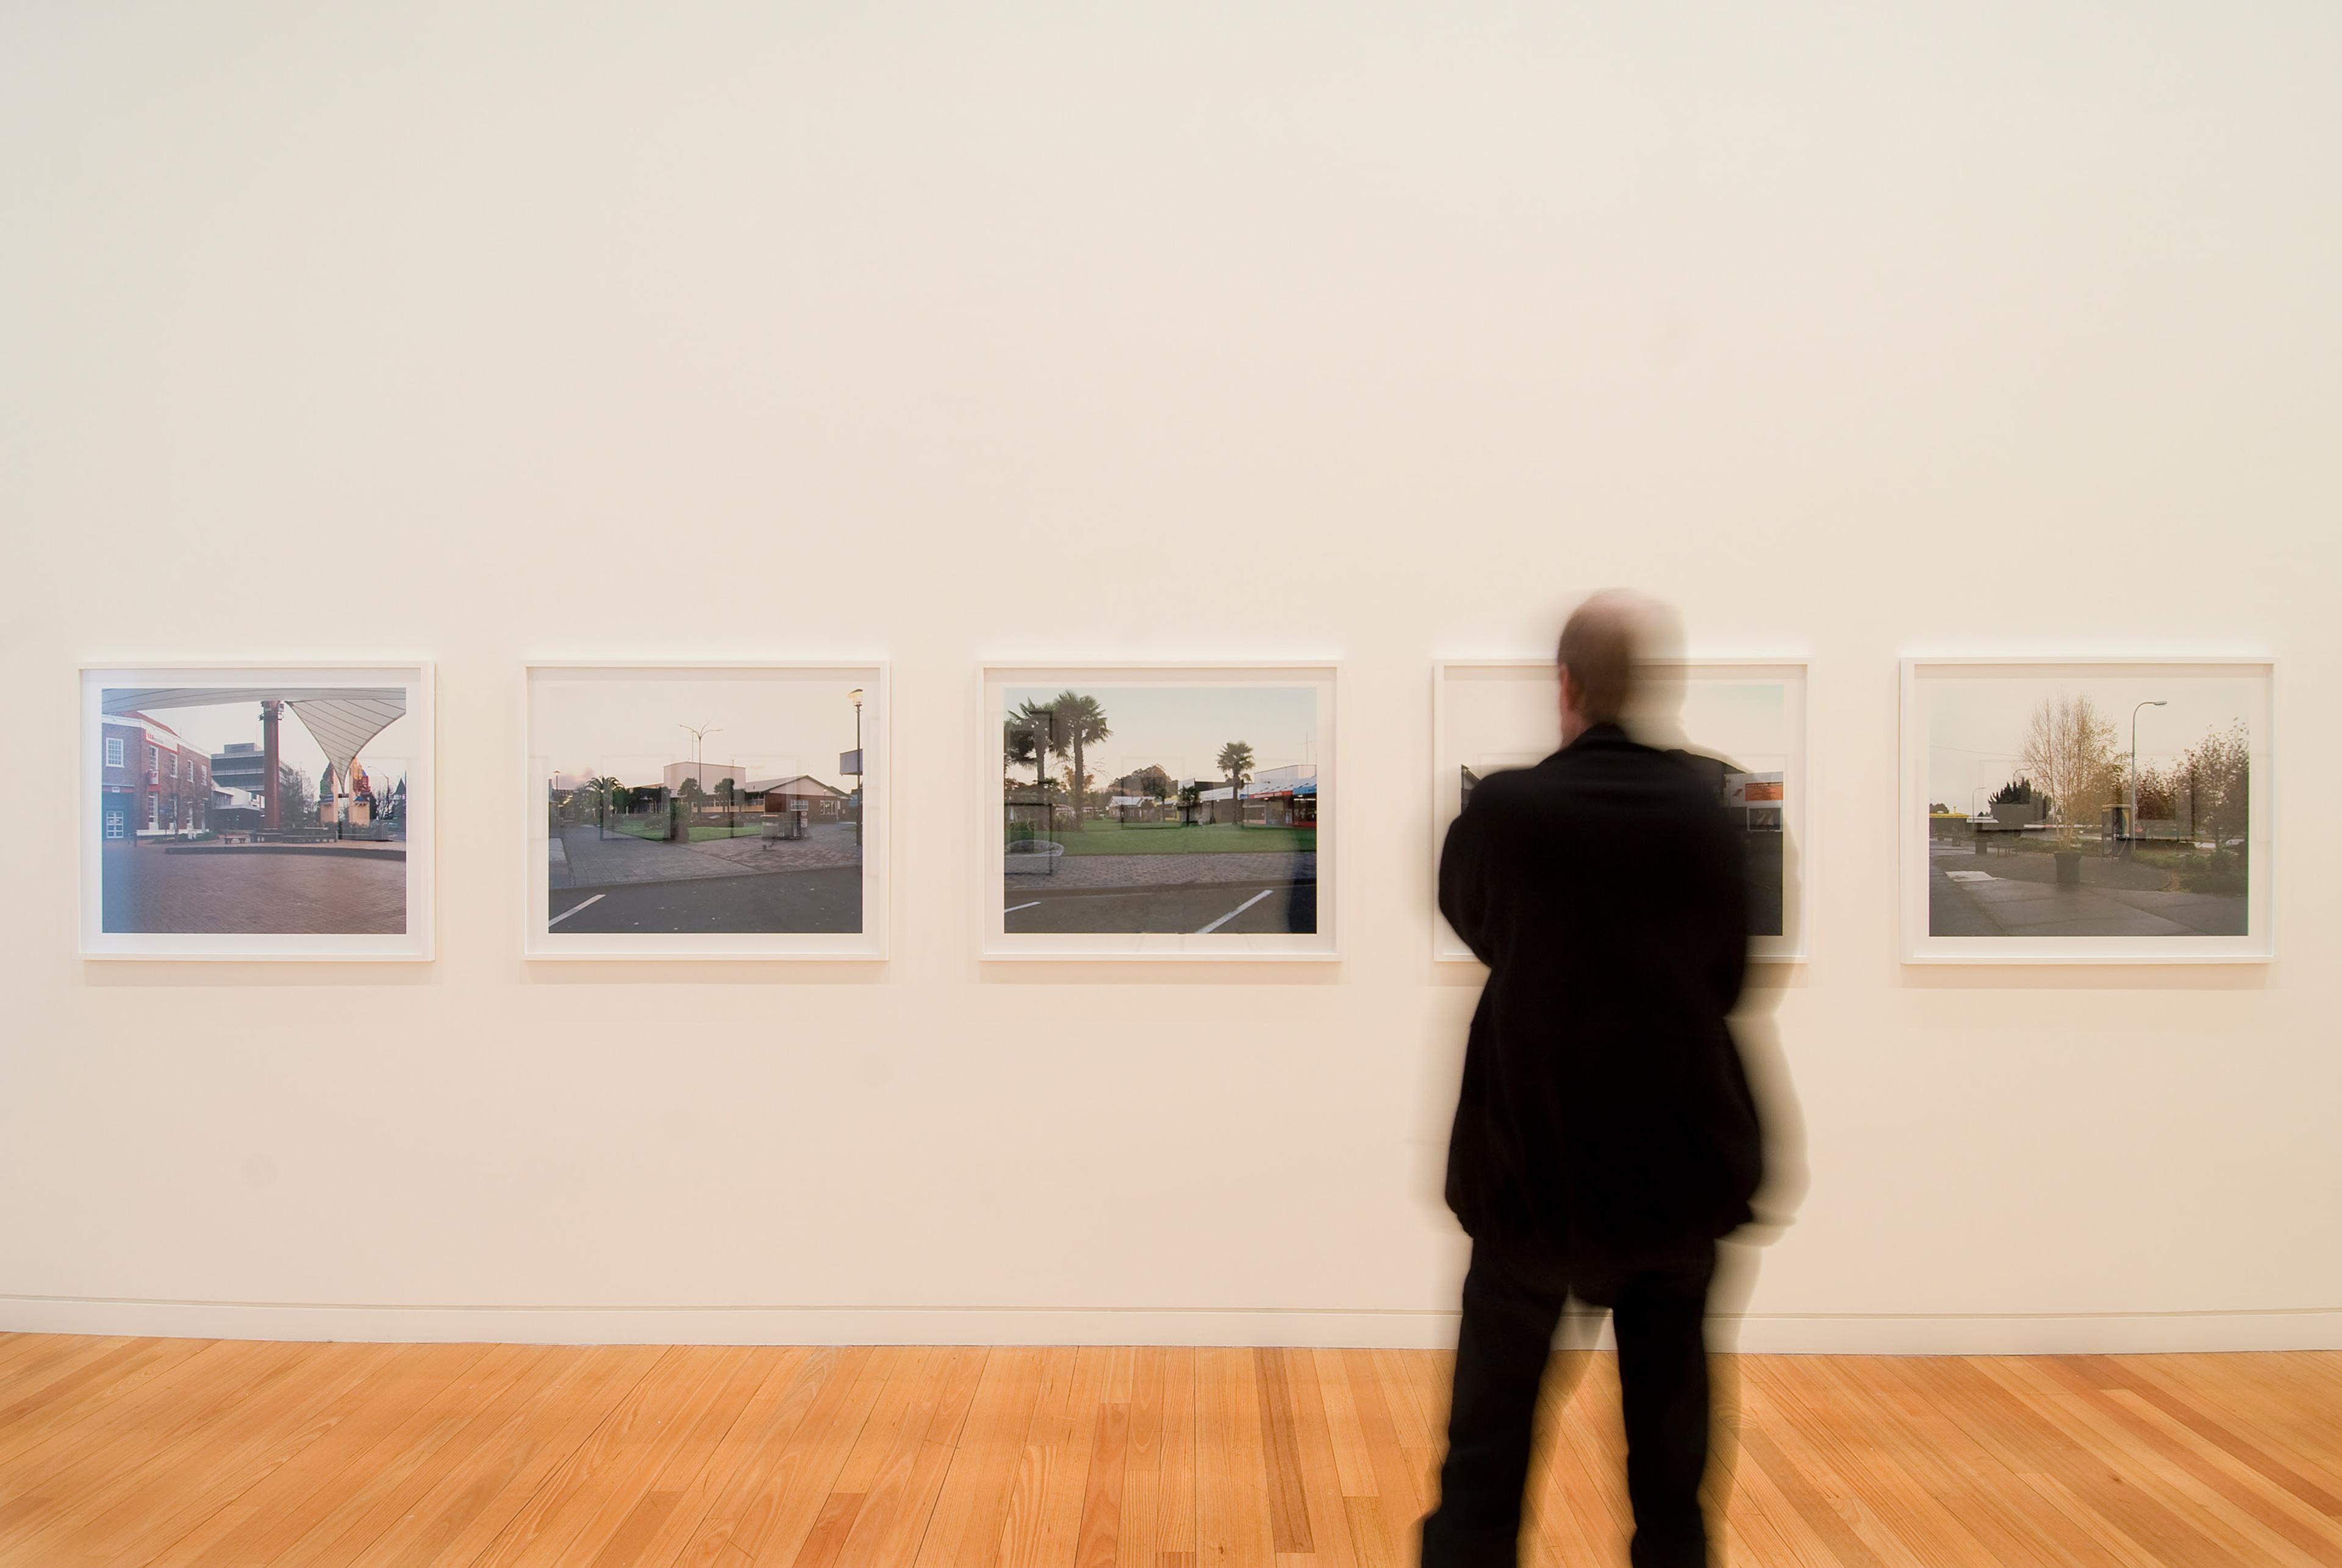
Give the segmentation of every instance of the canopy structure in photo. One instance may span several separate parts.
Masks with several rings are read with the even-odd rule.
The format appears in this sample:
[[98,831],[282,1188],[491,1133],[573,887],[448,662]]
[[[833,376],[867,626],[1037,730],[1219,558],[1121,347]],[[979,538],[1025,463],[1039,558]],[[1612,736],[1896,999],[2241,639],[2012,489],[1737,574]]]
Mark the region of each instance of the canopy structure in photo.
[[336,778],[351,779],[355,758],[362,748],[407,712],[406,693],[403,687],[281,687],[239,688],[209,686],[190,688],[105,688],[102,694],[102,713],[110,715],[125,715],[146,710],[264,704],[264,727],[268,738],[269,768],[264,782],[268,825],[275,826],[277,780],[275,768],[274,704],[290,707],[327,759]]

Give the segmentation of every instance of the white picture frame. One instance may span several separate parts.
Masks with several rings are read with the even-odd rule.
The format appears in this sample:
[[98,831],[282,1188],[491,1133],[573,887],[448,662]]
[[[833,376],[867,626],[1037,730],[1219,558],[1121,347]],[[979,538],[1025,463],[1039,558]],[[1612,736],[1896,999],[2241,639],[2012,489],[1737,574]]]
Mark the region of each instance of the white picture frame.
[[[79,953],[88,960],[428,962],[435,956],[436,718],[434,668],[428,660],[148,662],[87,663],[78,668]],[[381,706],[377,699],[349,694],[395,691],[398,718],[360,735],[378,713],[341,732],[355,741],[354,765],[365,769],[368,746],[395,724],[404,781],[394,808],[360,791],[335,790],[336,835],[305,818],[255,827],[261,794],[214,786],[210,747],[193,734],[179,742],[205,764],[202,794],[186,792],[180,819],[168,826],[158,822],[159,750],[143,740],[119,768],[107,767],[106,732],[134,713],[160,730],[177,733],[152,714],[224,714],[265,693],[285,693],[279,735],[302,753],[318,748],[308,721],[333,734],[355,712]],[[350,863],[352,924],[385,926],[380,930],[132,930],[128,924],[203,920],[169,912],[234,905],[239,893],[212,890],[197,902],[179,889],[196,868],[236,870],[232,889],[260,888],[255,874],[299,874],[305,912],[331,906],[340,895],[315,877],[327,855]],[[127,694],[139,694],[140,706],[109,714]],[[200,860],[161,860],[163,856],[223,856],[215,868]],[[109,861],[108,855],[155,855],[154,862]],[[144,797],[124,820],[125,797]],[[188,775],[175,769],[168,781],[175,789]],[[109,888],[121,907],[109,916]],[[281,896],[270,896],[269,908],[287,907]],[[394,886],[385,867],[400,868]],[[171,880],[152,874],[167,865]]]
[[[2182,657],[1907,657],[1901,661],[1898,813],[1898,925],[1902,962],[1913,964],[2146,964],[2267,963],[2274,958],[2276,661],[2260,655]],[[2134,726],[2149,705],[2176,709],[2138,754],[2138,771],[2150,784],[2174,746],[2244,725],[2247,784],[2242,844],[2205,855],[2203,834],[2217,846],[2231,842],[2214,807],[2198,808],[2177,784],[2170,836],[2142,809],[2139,833],[2125,835],[2113,802],[2101,804],[2099,831],[2077,830],[2074,884],[2003,854],[2058,860],[2053,796],[2049,822],[2018,822],[1982,801],[1995,773],[2022,774],[2019,708],[2072,693],[2088,695],[2116,729],[2117,767],[2128,771]],[[2217,870],[2219,858],[2243,869],[2244,892],[2231,894],[2236,872]],[[1972,773],[1971,802],[1945,800]],[[2095,879],[2121,873],[2121,885]]]
[[[725,660],[539,659],[522,670],[522,953],[531,962],[754,961],[884,962],[889,955],[891,820],[891,667],[886,659]],[[766,817],[762,798],[730,814],[732,833],[718,842],[640,844],[637,852],[692,857],[691,877],[666,876],[657,866],[596,870],[581,846],[575,874],[557,888],[553,845],[555,741],[546,736],[543,698],[553,684],[588,688],[596,682],[646,683],[704,691],[764,681],[794,689],[834,686],[842,716],[859,690],[858,776],[852,774],[846,744],[832,760],[827,744],[757,750],[799,759],[782,765],[816,786],[845,796],[835,821],[801,824],[802,842],[767,841]],[[710,901],[734,892],[770,907],[801,897],[835,906],[842,832],[858,834],[859,877],[846,882],[858,899],[858,929],[639,929],[665,919],[684,926],[709,918]],[[728,758],[686,761],[691,774],[736,765]],[[801,848],[819,860],[773,868],[773,854],[800,856]],[[563,865],[569,862],[570,834],[582,824],[564,821]],[[856,777],[860,788],[858,824],[852,791],[842,788],[846,777]],[[809,923],[826,917],[816,902],[806,904]],[[807,884],[802,891],[766,877],[795,877]],[[723,920],[754,920],[758,915],[718,912]],[[841,716],[836,727],[841,742],[851,728]],[[596,822],[597,864],[598,847],[607,830]],[[737,871],[713,862],[737,861]],[[826,803],[811,801],[809,817]]]
[[[1531,764],[1558,747],[1558,677],[1554,659],[1547,655],[1441,660],[1433,666],[1431,809],[1430,835],[1431,955],[1437,964],[1478,963],[1437,909],[1438,864],[1447,829],[1462,810],[1462,769],[1476,756],[1511,765]],[[1658,660],[1657,668],[1689,685],[1704,683],[1781,686],[1780,730],[1778,767],[1781,803],[1765,814],[1778,821],[1780,933],[1751,934],[1749,954],[1753,962],[1800,964],[1808,959],[1815,858],[1808,826],[1810,663],[1802,657],[1718,656]],[[1519,733],[1520,743],[1492,757],[1486,745],[1456,733],[1466,722],[1488,723],[1490,706],[1499,707],[1506,734]],[[1696,747],[1701,736],[1683,736]]]
[[[986,663],[978,671],[976,714],[977,956],[989,962],[1332,962],[1341,957],[1337,929],[1340,791],[1340,661],[1316,660]],[[1004,724],[1013,690],[1083,688],[1091,693],[1187,687],[1306,689],[1313,693],[1314,730],[1306,736],[1261,737],[1262,758],[1297,754],[1277,766],[1296,775],[1307,770],[1315,848],[1306,853],[1307,875],[1272,874],[1222,889],[1209,877],[1177,891],[1090,889],[1090,870],[1119,857],[1056,854],[1045,885],[1038,872],[1009,869]],[[1193,924],[1193,930],[1016,930],[1011,917],[1062,898],[1089,898],[1096,910],[1126,896],[1136,924]],[[1279,899],[1287,918],[1306,900],[1314,931],[1250,930],[1277,918]],[[1198,802],[1197,811],[1227,811],[1240,819],[1250,810],[1253,785],[1230,802]],[[1212,781],[1209,749],[1199,747],[1187,761],[1201,794]],[[1109,755],[1154,755],[1145,736],[1129,735]],[[1065,888],[1056,879],[1070,866],[1086,883]]]

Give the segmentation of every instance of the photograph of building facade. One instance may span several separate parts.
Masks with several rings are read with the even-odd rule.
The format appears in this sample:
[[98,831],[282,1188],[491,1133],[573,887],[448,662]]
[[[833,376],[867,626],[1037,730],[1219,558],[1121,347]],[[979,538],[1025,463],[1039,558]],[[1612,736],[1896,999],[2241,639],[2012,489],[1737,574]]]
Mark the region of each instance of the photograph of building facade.
[[361,956],[417,956],[422,939],[411,902],[409,780],[427,754],[427,739],[413,718],[425,676],[418,669],[361,670],[369,684],[350,684],[347,671],[150,672],[186,682],[169,685],[136,679],[146,672],[84,672],[85,721],[91,734],[90,858],[85,862],[85,944],[98,954],[276,956],[267,938],[299,939],[284,954],[307,957],[317,944]]
[[1070,680],[1041,680],[1052,672],[998,672],[987,674],[986,723],[998,747],[997,816],[1001,876],[993,951],[1009,953],[1066,937],[1066,952],[1116,952],[1132,945],[1164,952],[1290,945],[1288,939],[1324,937],[1321,871],[1330,685],[1309,679],[1314,673],[1216,680],[1209,670],[1183,680],[1171,672],[1066,672]]
[[1907,905],[1907,917],[1937,957],[2017,947],[2050,955],[2102,944],[2147,956],[2169,948],[2201,955],[2250,955],[2266,934],[2267,889],[2257,884],[2269,704],[2268,666],[2087,663],[2039,666],[1921,661],[1907,667],[1907,867],[1914,891],[1924,888],[1924,911]]
[[100,815],[102,838],[110,843],[130,842],[141,835],[201,834],[209,826],[212,813],[214,769],[211,758],[202,750],[188,746],[171,727],[135,711],[104,719]]
[[[1800,862],[1804,845],[1805,669],[1799,663],[1676,660],[1654,667],[1626,724],[1635,738],[1674,754],[1706,782],[1739,836],[1746,866],[1752,957],[1797,958],[1805,954]],[[1551,660],[1456,662],[1437,671],[1434,854],[1479,779],[1504,769],[1536,765],[1559,746],[1559,686]],[[1459,962],[1472,956],[1460,940],[1435,914],[1435,954]]]
[[1200,820],[1272,827],[1314,827],[1316,820],[1316,769],[1315,763],[1298,763],[1266,769],[1237,790],[1225,784],[1199,794]]
[[804,774],[788,777],[751,782],[744,787],[744,801],[751,811],[774,814],[796,813],[816,823],[834,823],[851,820],[855,796],[851,792]]
[[541,666],[529,671],[530,764],[539,794],[534,806],[528,951],[535,956],[871,955],[880,934],[873,924],[878,823],[869,807],[884,748],[884,671],[876,666]]

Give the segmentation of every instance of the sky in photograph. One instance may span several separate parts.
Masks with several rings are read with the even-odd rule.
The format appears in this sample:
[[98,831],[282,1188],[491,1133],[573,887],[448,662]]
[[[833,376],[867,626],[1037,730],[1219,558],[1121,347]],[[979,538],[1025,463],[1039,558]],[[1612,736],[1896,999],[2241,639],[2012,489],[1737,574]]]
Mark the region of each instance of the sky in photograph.
[[1680,737],[1646,736],[1656,744],[1662,740],[1731,763],[1746,772],[1779,772],[1787,767],[1787,693],[1778,681],[1696,680],[1684,685],[1679,716]]
[[[1323,763],[1317,731],[1317,690],[1312,686],[1219,685],[1123,685],[1087,683],[1072,688],[1099,701],[1112,734],[1086,750],[1085,766],[1101,784],[1151,764],[1163,767],[1175,782],[1190,777],[1210,784],[1225,781],[1216,761],[1224,744],[1239,740],[1253,747],[1255,774],[1295,763]],[[1004,720],[1027,701],[1045,704],[1066,687],[1007,686],[1000,711]],[[1052,774],[1066,764],[1052,754],[1049,764]]]
[[2245,719],[2257,748],[2264,744],[2266,685],[2258,680],[2208,676],[2167,676],[2148,673],[2071,679],[2049,676],[1923,676],[1917,683],[1925,716],[1927,800],[1967,813],[2019,772],[2017,759],[2032,714],[2045,699],[2086,693],[2116,731],[2116,747],[2127,769],[2134,704],[2160,698],[2169,705],[2141,710],[2137,716],[2137,757],[2141,769],[2169,764],[2207,734]]
[[[1747,772],[1782,772],[1787,765],[1787,696],[1781,682],[1706,678],[1691,680],[1675,690],[1681,700],[1676,713],[1636,724],[1636,737],[1651,744],[1688,748],[1726,761]],[[1489,677],[1451,676],[1443,694],[1450,756],[1477,771],[1533,764],[1559,746],[1558,683],[1555,678]]]
[[856,746],[856,712],[847,694],[858,686],[876,692],[876,672],[745,670],[687,672],[539,671],[531,679],[530,716],[534,773],[540,779],[560,774],[564,788],[587,777],[611,775],[628,786],[660,784],[666,764],[695,760],[695,741],[685,726],[709,727],[698,752],[713,777],[734,776],[742,784],[805,774],[847,791],[854,782],[839,771],[840,754]]
[[[233,743],[264,744],[258,703],[241,701],[234,703],[140,711],[178,734],[185,743],[215,757]],[[411,714],[394,721],[362,749],[357,758],[378,796],[386,793],[407,773],[407,751],[415,734]],[[327,767],[325,756],[304,726],[296,711],[287,714],[279,725],[279,760],[305,774],[314,792]],[[395,700],[404,695],[404,688],[390,687],[378,694]],[[287,687],[284,694],[288,700],[299,698],[300,688]]]

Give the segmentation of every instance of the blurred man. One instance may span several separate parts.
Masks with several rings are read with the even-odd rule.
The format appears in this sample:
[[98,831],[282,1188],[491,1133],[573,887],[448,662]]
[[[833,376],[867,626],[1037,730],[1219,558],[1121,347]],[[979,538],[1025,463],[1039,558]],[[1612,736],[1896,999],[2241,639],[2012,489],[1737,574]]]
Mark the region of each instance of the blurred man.
[[1726,1019],[1740,992],[1746,954],[1744,858],[1716,795],[1681,761],[1634,741],[1619,723],[1635,683],[1641,611],[1623,594],[1590,599],[1571,616],[1559,642],[1562,749],[1534,767],[1485,778],[1448,834],[1438,876],[1442,913],[1491,971],[1470,1028],[1446,1176],[1446,1200],[1472,1238],[1439,1504],[1422,1527],[1424,1568],[1515,1563],[1531,1448],[1533,1416],[1557,1321],[1569,1296],[1612,1312],[1623,1393],[1635,1568],[1696,1568],[1707,1561],[1699,1490],[1708,1454],[1709,1392],[1703,1321],[1718,1239],[1746,1221],[1762,1165],[1756,1113]]

